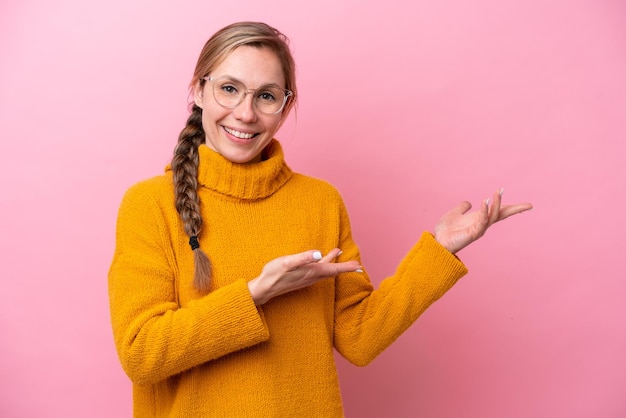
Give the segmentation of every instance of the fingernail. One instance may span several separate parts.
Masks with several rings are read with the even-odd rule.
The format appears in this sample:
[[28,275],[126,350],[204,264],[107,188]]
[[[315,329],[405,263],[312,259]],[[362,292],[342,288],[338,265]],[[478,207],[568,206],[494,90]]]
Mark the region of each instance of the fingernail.
[[343,252],[343,251],[340,250],[337,255],[338,256],[344,253]]
[[358,269],[356,270],[355,271],[355,272],[362,273],[363,273],[363,270],[362,269]]
[[501,188],[499,192],[499,195],[502,196],[504,191],[504,188]]
[[485,201],[486,206],[489,206],[490,200],[488,197]]
[[315,251],[313,254],[313,256],[314,260],[318,260],[318,261],[322,259],[322,255],[320,251]]

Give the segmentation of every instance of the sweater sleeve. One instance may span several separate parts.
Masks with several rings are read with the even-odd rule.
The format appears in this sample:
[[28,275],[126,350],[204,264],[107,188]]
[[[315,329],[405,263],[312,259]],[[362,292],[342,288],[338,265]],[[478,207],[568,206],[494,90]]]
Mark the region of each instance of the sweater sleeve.
[[149,193],[135,187],[125,194],[118,215],[115,252],[109,272],[109,293],[111,317],[115,343],[123,368],[132,381],[138,384],[153,384],[193,367],[238,350],[255,345],[269,338],[269,332],[261,313],[252,300],[245,280],[238,280],[186,305],[182,308],[178,306],[175,287],[175,260],[170,237],[162,214]]
[[[346,273],[336,277],[335,326],[335,347],[347,360],[358,366],[365,366],[392,343],[434,302],[446,293],[461,277],[467,273],[467,269],[459,259],[438,243],[430,233],[424,232],[420,239],[404,258],[393,275],[382,281],[378,289],[374,290],[366,273]],[[351,236],[349,221],[345,207],[342,207],[341,220],[341,240],[340,247],[344,252],[342,259],[359,259],[359,251]]]

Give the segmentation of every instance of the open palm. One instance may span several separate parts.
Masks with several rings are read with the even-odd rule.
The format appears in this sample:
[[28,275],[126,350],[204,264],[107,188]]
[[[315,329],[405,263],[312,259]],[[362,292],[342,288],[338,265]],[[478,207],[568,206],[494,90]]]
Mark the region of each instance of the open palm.
[[483,201],[479,210],[473,212],[469,212],[472,207],[471,203],[465,201],[444,215],[435,228],[435,239],[451,252],[456,253],[474,241],[482,237],[489,227],[495,223],[516,214],[532,209],[532,205],[528,203],[509,205],[501,205],[503,189],[494,193],[492,204],[489,204],[489,199]]

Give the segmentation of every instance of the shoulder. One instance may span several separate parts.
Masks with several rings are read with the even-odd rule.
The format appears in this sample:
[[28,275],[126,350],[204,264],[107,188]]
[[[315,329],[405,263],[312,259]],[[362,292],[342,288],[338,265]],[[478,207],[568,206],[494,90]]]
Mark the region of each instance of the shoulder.
[[174,192],[171,173],[161,175],[146,179],[136,183],[127,189],[123,196],[120,210],[126,209],[130,209],[134,207],[139,207],[145,210],[151,207],[158,206],[169,206],[174,204]]
[[299,173],[294,172],[292,177],[289,183],[291,183],[291,187],[296,188],[306,194],[320,195],[328,199],[334,199],[341,200],[340,192],[330,183],[328,181],[317,178]]

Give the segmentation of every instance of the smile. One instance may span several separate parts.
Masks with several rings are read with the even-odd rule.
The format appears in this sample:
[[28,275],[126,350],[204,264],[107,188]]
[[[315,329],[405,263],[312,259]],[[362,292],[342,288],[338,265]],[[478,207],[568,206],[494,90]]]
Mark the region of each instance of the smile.
[[250,139],[257,135],[256,133],[246,133],[234,130],[230,128],[223,126],[223,129],[229,134],[241,139]]

